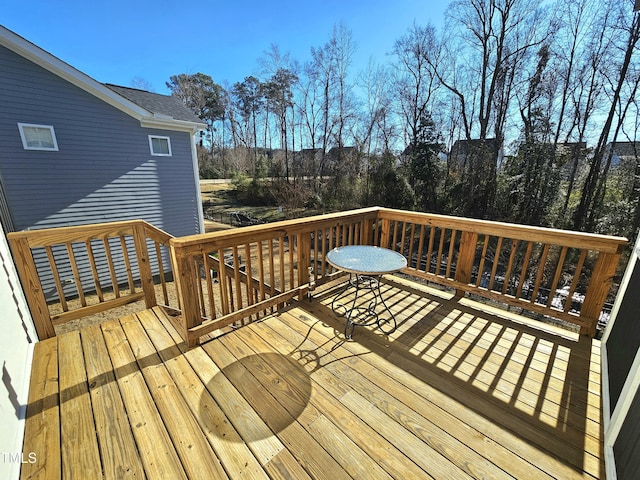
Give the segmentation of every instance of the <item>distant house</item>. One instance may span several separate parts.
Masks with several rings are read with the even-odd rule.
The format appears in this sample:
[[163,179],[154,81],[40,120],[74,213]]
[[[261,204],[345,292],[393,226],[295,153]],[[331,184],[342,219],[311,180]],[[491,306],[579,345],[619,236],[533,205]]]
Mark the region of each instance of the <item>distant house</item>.
[[307,149],[303,149],[297,152],[294,152],[294,171],[303,172],[307,175],[313,175],[314,173],[318,173],[318,169],[322,162],[322,149],[318,148],[313,149],[309,148]]
[[573,157],[583,155],[587,148],[586,142],[568,142],[564,143],[556,143],[556,157]]
[[503,150],[494,137],[493,139],[487,139],[457,140],[452,147],[448,159],[449,159],[450,167],[456,170],[461,170],[468,169],[471,163],[484,164],[495,161],[495,165],[499,168],[503,159]]
[[609,153],[611,153],[611,166],[616,167],[625,164],[630,163],[634,166],[640,158],[640,142],[617,142],[614,144],[610,143],[606,145],[604,160],[608,158]]
[[0,218],[5,231],[32,229],[141,218],[174,235],[186,235],[204,232],[200,199],[195,134],[204,127],[201,121],[174,97],[100,83],[0,25]]
[[[358,149],[353,146],[345,146],[343,147],[333,147],[327,152],[325,162],[326,162],[326,166],[342,175],[353,175],[359,173],[360,169],[360,155]],[[325,172],[321,172],[322,176]]]

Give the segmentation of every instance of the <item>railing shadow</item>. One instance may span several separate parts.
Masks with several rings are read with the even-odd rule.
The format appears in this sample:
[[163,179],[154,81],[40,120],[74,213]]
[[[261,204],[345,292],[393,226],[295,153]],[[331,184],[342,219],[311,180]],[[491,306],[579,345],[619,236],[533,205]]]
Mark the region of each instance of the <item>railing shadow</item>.
[[[591,339],[585,336],[555,334],[484,311],[452,296],[431,294],[422,289],[414,289],[390,280],[382,290],[399,323],[395,333],[387,336],[372,328],[357,328],[352,340],[372,351],[392,352],[384,357],[401,368],[411,366],[411,374],[496,424],[512,432],[539,449],[549,452],[576,471],[589,470],[591,474],[604,475],[602,456],[602,432],[599,413],[599,362],[593,363],[599,351]],[[336,291],[335,286],[315,293],[309,308],[334,328],[337,340],[342,338],[343,319],[336,317],[331,310],[331,300]]]

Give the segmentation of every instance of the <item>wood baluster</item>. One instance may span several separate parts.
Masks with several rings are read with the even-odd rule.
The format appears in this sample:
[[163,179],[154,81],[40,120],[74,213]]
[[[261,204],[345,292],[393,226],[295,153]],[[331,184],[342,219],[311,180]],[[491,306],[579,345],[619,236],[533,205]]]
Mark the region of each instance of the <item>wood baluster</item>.
[[121,234],[120,238],[120,245],[122,250],[124,263],[127,274],[128,281],[131,294],[135,293],[135,286],[133,278],[131,265],[128,252],[128,249],[125,236]]
[[[422,253],[423,252],[424,244],[425,226],[426,225],[422,224],[420,230],[418,248],[416,254],[417,252],[417,259],[416,268],[417,270],[421,270]],[[427,269],[427,262],[425,262],[425,272]]]
[[165,305],[169,305],[169,302],[167,289],[167,285],[165,277],[164,267],[162,254],[162,250],[160,245],[158,242],[154,242],[155,245],[156,257],[158,264],[158,269],[164,301]]
[[[431,272],[431,261],[433,253],[433,249],[435,238],[435,227],[431,225],[430,230],[429,237],[429,241],[427,255],[426,259],[425,272]],[[435,270],[434,268],[434,272],[435,274]]]
[[495,280],[498,265],[502,247],[503,237],[499,237],[497,243],[493,261],[490,278],[488,290],[492,291]]
[[509,285],[513,267],[515,256],[517,251],[518,241],[517,239],[512,239],[511,250],[507,267],[505,274],[505,279],[503,283],[502,294],[506,293]]
[[55,258],[51,246],[46,246],[45,248],[53,278],[55,282],[56,288],[61,306],[63,311],[68,311],[68,307],[62,284],[60,280],[60,276],[57,268]]
[[566,246],[561,249],[555,274],[551,285],[549,294],[546,306],[550,307],[556,291],[563,269],[564,263],[568,248]]
[[286,291],[285,272],[285,262],[284,243],[284,239],[281,235],[278,240],[279,246],[279,274],[280,278],[279,291],[282,292]]
[[490,239],[489,235],[485,234],[484,236],[483,245],[477,276],[476,283],[476,288],[481,286],[482,279],[484,275],[484,265],[486,260],[486,256],[488,249]]
[[523,287],[526,277],[533,248],[533,242],[529,241],[527,247],[525,255],[523,260],[519,283],[516,291],[515,298],[521,298],[522,291]]
[[574,272],[572,282],[569,290],[566,304],[564,310],[565,313],[570,310],[574,294],[578,285],[585,259],[586,259],[587,251],[586,249],[582,249],[577,265]]
[[220,293],[222,313],[224,315],[228,315],[233,310],[230,306],[229,292],[227,286],[227,266],[225,262],[225,256],[224,249],[218,249],[218,262],[219,266],[218,277],[218,282]]
[[108,266],[115,298],[120,298],[120,293],[119,286],[116,272],[110,245],[110,239],[105,235],[102,239],[106,256],[107,256]]
[[[203,253],[202,257],[205,279],[207,290],[209,313],[208,317],[211,319],[215,319],[216,317],[215,296],[214,298],[213,278],[211,272],[211,261],[208,253]],[[204,310],[202,315],[207,316]]]
[[411,232],[407,254],[408,266],[411,267],[412,261],[414,243],[415,231],[415,224],[411,224]]
[[457,234],[457,230],[452,229],[450,239],[450,243],[447,260],[445,278],[450,278],[450,273],[454,257],[455,247],[455,242]]
[[95,258],[90,240],[86,240],[85,245],[91,269],[92,276],[96,290],[96,295],[98,296],[99,302],[104,302],[104,297],[100,283],[99,276],[97,269]]
[[547,258],[549,252],[550,246],[549,244],[545,244],[543,248],[543,252],[538,265],[538,270],[531,299],[530,302],[535,304],[537,295],[539,290],[542,279]]
[[81,302],[81,306],[87,306],[86,300],[81,282],[81,280],[76,261],[73,249],[73,246],[71,242],[67,242],[66,246],[75,282],[77,292]]
[[263,255],[264,257],[263,246],[263,241],[258,241],[256,246],[258,258],[258,266],[259,288],[259,297],[261,302],[266,299],[265,292],[265,283],[264,262]]
[[274,250],[273,245],[274,239],[269,239],[268,242],[269,266],[269,270],[270,292],[270,296],[274,296],[276,291],[275,286],[275,279],[274,256]]
[[440,274],[441,264],[443,255],[443,251],[446,231],[442,228],[440,228],[439,231],[440,235],[440,239],[438,252],[437,259],[436,271],[435,274],[438,275]]
[[[289,238],[289,260],[288,264],[289,276],[289,289],[295,288],[294,269],[294,257],[295,241],[295,237],[289,235],[288,240]],[[283,291],[287,291],[284,288]]]

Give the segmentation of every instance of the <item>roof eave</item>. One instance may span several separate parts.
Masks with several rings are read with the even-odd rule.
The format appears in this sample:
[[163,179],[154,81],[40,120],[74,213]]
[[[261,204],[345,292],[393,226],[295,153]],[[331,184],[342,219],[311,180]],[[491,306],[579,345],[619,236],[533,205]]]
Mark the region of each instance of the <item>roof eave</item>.
[[171,129],[173,130],[188,131],[195,134],[197,131],[206,129],[207,125],[203,123],[196,123],[187,121],[164,118],[152,117],[144,117],[140,119],[141,126],[145,128]]

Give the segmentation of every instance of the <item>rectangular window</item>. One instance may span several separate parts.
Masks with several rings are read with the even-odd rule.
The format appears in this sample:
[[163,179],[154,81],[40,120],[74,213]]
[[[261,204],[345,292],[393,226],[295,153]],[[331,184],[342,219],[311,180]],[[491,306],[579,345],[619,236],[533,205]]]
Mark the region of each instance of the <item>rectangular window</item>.
[[53,126],[47,125],[28,124],[24,123],[18,123],[19,130],[24,150],[58,151],[58,146]]
[[149,140],[151,155],[158,156],[172,156],[171,149],[170,138],[168,137],[157,136],[149,135]]

